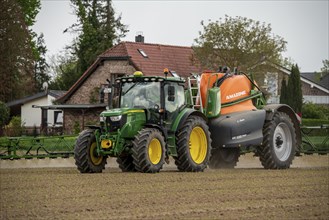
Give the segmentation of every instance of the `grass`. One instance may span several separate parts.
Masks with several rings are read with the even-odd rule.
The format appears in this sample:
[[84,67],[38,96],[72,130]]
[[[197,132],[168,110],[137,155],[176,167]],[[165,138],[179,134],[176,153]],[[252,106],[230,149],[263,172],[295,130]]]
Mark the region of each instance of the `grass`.
[[74,145],[76,140],[76,136],[52,136],[48,137],[44,136],[38,137],[30,137],[26,136],[26,137],[22,136],[24,137],[17,137],[13,138],[9,137],[1,137],[0,140],[0,148],[6,148],[9,146],[15,146],[20,150],[27,150],[31,148],[31,150],[36,150],[39,148],[43,148],[47,150],[48,151],[73,151]]

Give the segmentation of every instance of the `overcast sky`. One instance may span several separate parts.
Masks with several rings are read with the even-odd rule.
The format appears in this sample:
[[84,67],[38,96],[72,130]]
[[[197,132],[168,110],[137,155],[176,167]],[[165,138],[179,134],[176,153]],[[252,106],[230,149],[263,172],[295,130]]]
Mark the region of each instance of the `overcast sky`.
[[[328,15],[329,7],[329,0],[315,1],[220,1],[216,0],[210,1],[136,1],[114,0],[113,5],[116,15],[122,14],[122,23],[128,25],[129,32],[123,41],[133,41],[137,32],[142,31],[145,38],[145,42],[154,43],[187,46],[192,46],[194,39],[198,37],[198,32],[202,30],[201,19],[207,22],[210,18],[213,22],[226,15],[234,17],[241,16],[270,24],[272,28],[272,33],[281,36],[288,42],[287,49],[283,56],[292,58],[299,66],[302,72],[311,72],[320,70],[322,66],[322,60],[329,59],[329,19]],[[76,22],[76,18],[70,6],[70,0],[41,0],[42,6],[41,10],[38,15],[36,23],[33,29],[38,33],[44,33],[44,36],[48,50],[48,56],[58,53],[63,50],[64,46],[71,42],[74,36],[68,33],[63,34],[63,31],[72,24]]]

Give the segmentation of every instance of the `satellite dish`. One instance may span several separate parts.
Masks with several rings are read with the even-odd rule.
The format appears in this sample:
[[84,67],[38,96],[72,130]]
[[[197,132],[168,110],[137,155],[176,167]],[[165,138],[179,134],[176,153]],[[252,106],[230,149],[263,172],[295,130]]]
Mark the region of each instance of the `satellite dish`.
[[49,90],[48,89],[48,83],[46,82],[45,81],[42,85],[42,89],[45,91]]

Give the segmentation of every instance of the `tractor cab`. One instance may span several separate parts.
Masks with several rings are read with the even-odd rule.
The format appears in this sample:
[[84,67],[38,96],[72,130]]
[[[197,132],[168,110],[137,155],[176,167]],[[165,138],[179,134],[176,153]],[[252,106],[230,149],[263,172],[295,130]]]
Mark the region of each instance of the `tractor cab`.
[[[119,109],[126,109],[132,111],[136,110],[141,110],[145,111],[146,123],[157,124],[161,125],[165,121],[172,121],[172,116],[180,110],[178,109],[185,105],[184,86],[185,80],[180,78],[153,76],[151,77],[143,76],[142,72],[138,71],[134,73],[134,75],[117,79],[116,83],[119,88]],[[107,110],[108,112],[112,110]]]

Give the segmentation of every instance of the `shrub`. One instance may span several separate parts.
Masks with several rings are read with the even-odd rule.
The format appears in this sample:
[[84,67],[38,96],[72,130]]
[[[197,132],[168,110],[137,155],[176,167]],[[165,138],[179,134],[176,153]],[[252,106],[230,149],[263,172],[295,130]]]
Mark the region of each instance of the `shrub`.
[[21,117],[17,116],[13,116],[9,123],[5,128],[5,132],[7,136],[21,136],[23,132],[25,123],[22,122]]
[[77,121],[75,121],[73,126],[74,134],[79,134],[81,130],[80,127],[80,123]]
[[314,103],[304,103],[302,107],[302,114],[303,118],[320,119],[329,120],[329,108],[325,106],[313,104]]
[[0,135],[2,135],[3,127],[7,122],[9,118],[9,109],[6,105],[6,104],[0,101]]

